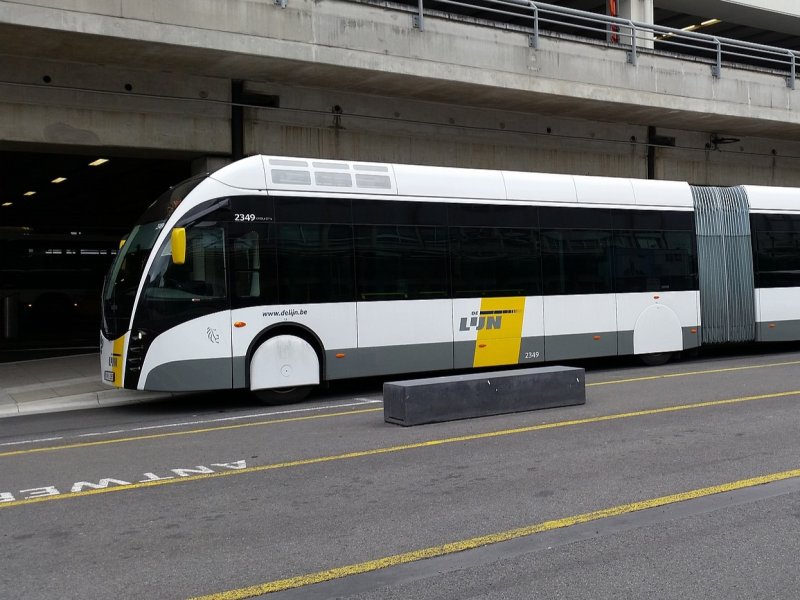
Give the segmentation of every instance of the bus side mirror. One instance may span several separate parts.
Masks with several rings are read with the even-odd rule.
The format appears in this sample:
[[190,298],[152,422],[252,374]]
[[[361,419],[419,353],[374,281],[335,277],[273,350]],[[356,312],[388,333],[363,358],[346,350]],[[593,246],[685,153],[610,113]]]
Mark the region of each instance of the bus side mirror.
[[173,264],[181,265],[185,263],[186,251],[186,232],[185,228],[174,228],[171,233],[171,256]]
[[122,238],[119,243],[118,250],[121,250],[124,245],[126,241],[126,239]]

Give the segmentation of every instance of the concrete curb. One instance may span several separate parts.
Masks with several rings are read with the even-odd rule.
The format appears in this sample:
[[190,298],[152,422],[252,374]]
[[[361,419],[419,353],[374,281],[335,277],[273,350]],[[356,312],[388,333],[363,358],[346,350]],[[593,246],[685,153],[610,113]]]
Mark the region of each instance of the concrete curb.
[[27,401],[20,403],[14,401],[3,403],[0,407],[0,418],[95,408],[119,406],[141,403],[149,401],[173,397],[175,394],[168,392],[142,392],[115,389],[94,392],[90,392],[66,396]]

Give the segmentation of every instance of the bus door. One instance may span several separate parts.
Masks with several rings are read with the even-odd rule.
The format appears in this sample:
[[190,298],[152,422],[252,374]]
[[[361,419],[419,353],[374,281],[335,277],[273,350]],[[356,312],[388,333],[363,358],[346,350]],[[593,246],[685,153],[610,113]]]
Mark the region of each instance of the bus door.
[[169,238],[150,268],[135,317],[132,338],[129,344],[129,360],[133,360],[140,333],[144,336],[142,344],[153,338],[147,350],[138,384],[138,389],[181,391],[224,389],[231,387],[231,355],[229,299],[227,287],[224,226],[215,215],[210,215],[185,226],[186,242],[185,262],[177,263],[173,260],[171,244]]
[[231,340],[233,387],[238,388],[247,386],[246,365],[246,357],[248,350],[254,339],[263,329],[263,307],[275,305],[277,300],[275,226],[272,222],[232,221],[227,224],[229,256],[229,273],[231,297],[231,309],[229,325]]

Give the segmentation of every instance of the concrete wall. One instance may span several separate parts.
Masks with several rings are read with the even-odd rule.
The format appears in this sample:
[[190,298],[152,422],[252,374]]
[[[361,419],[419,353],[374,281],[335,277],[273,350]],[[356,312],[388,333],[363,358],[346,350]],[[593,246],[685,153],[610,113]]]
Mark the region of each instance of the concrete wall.
[[412,27],[412,15],[409,11],[336,0],[291,0],[284,10],[269,0],[70,0],[30,0],[25,4],[0,1],[0,19],[9,26],[0,40],[0,53],[51,53],[67,46],[77,62],[92,62],[100,52],[105,64],[262,81],[272,81],[423,99],[543,113],[555,113],[663,126],[681,124],[692,130],[712,117],[716,129],[785,132],[787,124],[800,134],[800,112],[793,110],[797,93],[787,88],[783,76],[726,69],[719,80],[710,76],[710,65],[642,52],[636,67],[627,63],[625,50],[603,44],[594,46],[556,38],[542,38],[539,49],[529,47],[529,32],[485,27],[452,19],[426,16],[424,33]]
[[[643,139],[647,130],[640,127],[539,116],[518,112],[481,109],[444,104],[312,89],[268,86],[269,91],[280,95],[282,105],[294,110],[248,109],[247,151],[305,156],[483,168],[501,168],[568,173],[602,173],[618,176],[634,174],[646,176],[646,148],[630,142],[631,135]],[[335,105],[342,109],[341,116],[331,112]]]
[[27,58],[0,58],[0,91],[0,139],[4,144],[23,143],[30,144],[128,148],[136,152],[153,149],[193,154],[230,152],[229,115],[230,84],[227,80],[189,75],[117,68],[98,65]]
[[[423,164],[647,178],[647,128],[640,126],[432,103],[308,88],[261,85],[256,90],[280,96],[281,106],[288,109],[250,109],[246,111],[248,126],[245,137],[247,152]],[[663,128],[656,134],[675,138],[675,148],[656,148],[656,178],[682,180],[698,184],[752,184],[800,186],[800,143],[747,136],[734,143],[720,143],[716,148],[711,145],[712,134]],[[341,115],[332,112],[334,106],[340,107]]]
[[[278,97],[281,108],[245,108],[245,152],[393,162],[632,177],[647,177],[647,127],[637,125],[425,101],[282,84],[247,82],[246,91]],[[6,87],[0,111],[0,149],[16,142],[55,152],[64,149],[117,148],[121,153],[178,153],[189,157],[230,154],[229,83],[222,79],[142,72],[90,65],[28,59],[24,62],[0,61],[0,79],[15,80],[21,85]],[[656,177],[705,184],[741,183],[800,186],[800,143],[750,136],[710,149],[711,133],[661,127],[656,133],[675,138],[676,147],[656,149]],[[64,80],[72,83],[69,89],[58,88]],[[45,75],[52,79],[49,85],[40,81]]]
[[[192,158],[230,153],[230,79],[244,79],[248,91],[280,97],[280,107],[245,109],[245,152],[633,177],[647,176],[647,125],[658,126],[658,134],[675,137],[676,147],[656,149],[656,177],[706,184],[755,184],[800,185],[800,114],[794,109],[798,92],[788,89],[781,75],[725,68],[722,79],[713,78],[708,64],[644,52],[632,66],[622,50],[601,44],[589,45],[562,38],[544,38],[539,49],[529,47],[527,31],[507,31],[428,15],[424,33],[411,27],[411,12],[336,0],[291,0],[285,10],[268,0],[29,0],[25,3],[0,2],[0,146],[25,142],[55,152],[60,147],[115,147],[130,152],[179,152]],[[740,141],[707,148],[713,134]]]

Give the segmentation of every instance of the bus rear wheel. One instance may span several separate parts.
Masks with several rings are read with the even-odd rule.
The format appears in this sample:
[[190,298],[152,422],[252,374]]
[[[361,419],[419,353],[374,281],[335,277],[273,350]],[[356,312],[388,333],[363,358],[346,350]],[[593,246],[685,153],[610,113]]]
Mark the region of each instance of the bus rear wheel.
[[640,355],[639,358],[644,365],[651,366],[658,366],[663,365],[670,361],[674,353],[668,352],[661,352],[659,353],[653,353]]
[[263,404],[272,406],[286,404],[290,404],[300,402],[307,398],[315,386],[311,385],[293,387],[253,390],[253,395]]

